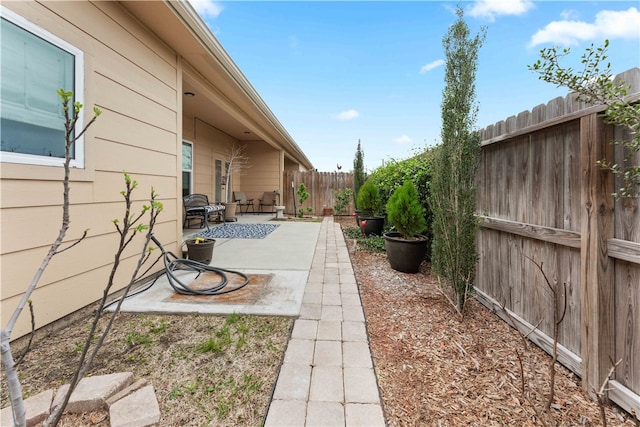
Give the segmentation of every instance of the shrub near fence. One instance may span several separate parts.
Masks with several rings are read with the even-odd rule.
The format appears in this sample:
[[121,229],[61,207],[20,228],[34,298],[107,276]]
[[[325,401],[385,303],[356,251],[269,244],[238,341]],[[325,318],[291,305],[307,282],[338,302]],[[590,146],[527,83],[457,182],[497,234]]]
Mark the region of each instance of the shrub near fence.
[[[622,129],[604,123],[599,116],[603,109],[599,106],[584,106],[570,94],[481,130],[482,145],[477,194],[481,228],[477,240],[479,259],[475,286],[479,300],[501,313],[503,305],[524,331],[528,332],[543,321],[529,337],[548,352],[551,346],[552,327],[552,301],[539,270],[527,257],[539,263],[561,293],[566,282],[567,314],[561,326],[559,339],[561,346],[560,362],[582,377],[584,388],[590,392],[599,387],[611,366],[610,360],[622,360],[610,385],[609,397],[625,409],[640,411],[640,199],[622,199],[615,201],[611,195],[621,184],[613,174],[598,167],[595,162],[604,158],[621,163],[625,154],[622,147],[613,145],[612,141],[624,137]],[[632,86],[629,99],[633,102],[640,101],[640,69],[634,68],[619,77]],[[640,154],[635,154],[634,164],[640,164]]]
[[[291,214],[302,208],[306,211],[306,207],[312,207],[312,215],[322,215],[323,208],[333,208],[336,203],[336,198],[334,190],[340,190],[346,188],[353,189],[353,174],[349,172],[322,172],[310,171],[306,172],[292,171],[285,171],[283,174],[283,183],[284,188],[281,200],[284,202],[285,212]],[[295,192],[302,182],[311,196],[305,201],[304,206],[298,206],[297,196]],[[354,212],[353,202],[350,202],[345,210],[348,215]],[[296,205],[294,210],[294,198]]]

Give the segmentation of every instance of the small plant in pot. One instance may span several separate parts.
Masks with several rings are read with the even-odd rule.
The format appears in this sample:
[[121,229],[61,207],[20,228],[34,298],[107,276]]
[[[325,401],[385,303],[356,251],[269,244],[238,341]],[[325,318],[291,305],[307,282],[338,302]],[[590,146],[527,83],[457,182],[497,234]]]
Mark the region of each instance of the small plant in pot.
[[390,197],[386,207],[388,220],[396,231],[384,233],[385,248],[391,267],[396,270],[408,273],[417,273],[426,256],[428,244],[428,239],[420,233],[425,229],[426,225],[424,208],[420,203],[416,187],[411,181],[405,181],[403,185],[397,188]]
[[380,215],[381,205],[381,198],[377,187],[371,181],[366,181],[360,188],[357,195],[357,204],[358,208],[362,213],[357,216],[357,220],[365,235],[365,236],[374,235],[381,236],[384,226],[385,217]]

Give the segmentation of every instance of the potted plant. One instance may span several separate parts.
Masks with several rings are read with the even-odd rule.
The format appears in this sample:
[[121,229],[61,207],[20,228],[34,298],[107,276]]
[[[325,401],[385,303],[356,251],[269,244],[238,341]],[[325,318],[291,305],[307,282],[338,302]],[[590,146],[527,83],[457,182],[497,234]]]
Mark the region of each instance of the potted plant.
[[426,228],[425,209],[420,203],[417,190],[413,182],[408,180],[393,192],[386,206],[388,220],[396,231],[384,233],[385,248],[391,267],[396,270],[408,273],[415,273],[419,271],[420,265],[426,256],[429,241],[426,236],[419,234]]
[[385,217],[380,215],[381,205],[381,198],[377,186],[370,181],[366,181],[360,188],[357,195],[357,207],[362,211],[357,217],[358,224],[362,229],[366,237],[373,234],[381,237],[384,226]]
[[187,253],[188,259],[204,264],[208,264],[211,262],[215,241],[215,239],[202,237],[194,237],[188,239],[184,242],[187,247]]

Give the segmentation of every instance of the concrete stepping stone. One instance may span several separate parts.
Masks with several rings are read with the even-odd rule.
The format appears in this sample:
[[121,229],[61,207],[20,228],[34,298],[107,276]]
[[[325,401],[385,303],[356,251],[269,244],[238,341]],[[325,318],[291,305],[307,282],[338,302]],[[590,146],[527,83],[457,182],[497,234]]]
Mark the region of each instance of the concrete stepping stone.
[[157,425],[160,420],[161,414],[153,386],[148,385],[119,400],[111,405],[109,413],[110,415],[110,423],[111,427],[144,427]]
[[[111,396],[133,383],[134,378],[132,372],[124,372],[83,378],[73,392],[66,408],[64,412],[71,413],[82,413],[89,412],[106,408],[106,401]],[[53,403],[52,408],[56,408],[63,400],[70,385],[67,384],[59,388]]]

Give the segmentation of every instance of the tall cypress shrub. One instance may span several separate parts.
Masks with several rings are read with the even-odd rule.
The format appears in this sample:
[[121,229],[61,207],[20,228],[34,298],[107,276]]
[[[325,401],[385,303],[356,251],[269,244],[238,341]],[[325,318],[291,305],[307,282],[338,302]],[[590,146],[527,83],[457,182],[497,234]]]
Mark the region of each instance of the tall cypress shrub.
[[364,183],[366,179],[366,175],[364,169],[364,154],[361,148],[361,143],[359,139],[358,142],[357,149],[355,154],[353,166],[354,186],[354,204],[356,205],[356,209],[360,209],[357,205],[357,196],[359,192],[360,188]]
[[477,224],[475,216],[476,206],[476,188],[475,183],[480,149],[478,135],[473,130],[478,110],[475,94],[475,79],[477,67],[478,51],[485,39],[486,29],[482,28],[479,34],[471,39],[469,28],[465,22],[462,9],[458,7],[456,11],[458,18],[443,39],[446,60],[445,71],[445,85],[441,107],[442,122],[441,143],[435,151],[430,202],[433,214],[432,268],[439,277],[444,291],[459,312],[463,313],[466,300],[473,288],[477,258],[475,243]]

